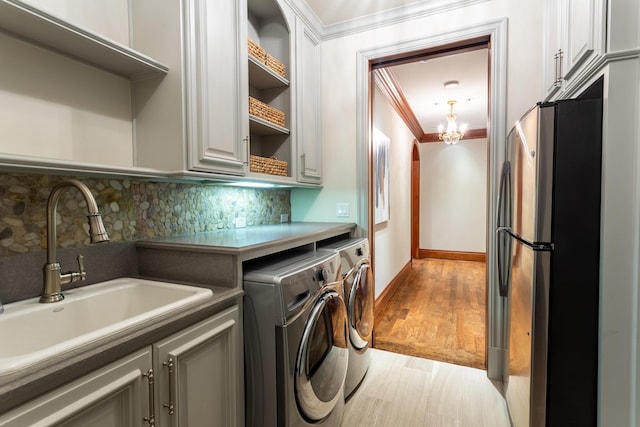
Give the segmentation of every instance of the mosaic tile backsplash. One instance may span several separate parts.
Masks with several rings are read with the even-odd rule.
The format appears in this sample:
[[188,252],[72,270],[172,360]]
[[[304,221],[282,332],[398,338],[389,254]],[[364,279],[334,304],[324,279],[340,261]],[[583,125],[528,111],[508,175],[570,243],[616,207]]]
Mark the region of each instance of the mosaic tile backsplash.
[[[88,186],[95,197],[111,241],[132,241],[141,239],[203,232],[235,227],[235,217],[245,217],[247,226],[279,223],[281,214],[290,214],[290,189],[255,189],[226,186],[111,179],[77,178]],[[44,250],[46,246],[46,206],[51,187],[64,178],[60,176],[1,173],[0,178],[0,256],[4,256]],[[82,196],[76,189],[70,187],[61,194],[57,210],[57,234],[59,247],[80,247],[89,243],[86,205]]]

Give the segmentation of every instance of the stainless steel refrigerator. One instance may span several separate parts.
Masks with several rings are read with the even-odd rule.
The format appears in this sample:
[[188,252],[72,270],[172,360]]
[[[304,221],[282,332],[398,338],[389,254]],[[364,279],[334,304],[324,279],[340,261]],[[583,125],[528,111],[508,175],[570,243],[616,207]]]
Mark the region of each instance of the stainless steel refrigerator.
[[600,220],[602,129],[601,85],[585,93],[582,98],[535,105],[517,123],[508,135],[506,160],[503,164],[498,205],[498,222],[496,231],[500,294],[508,299],[508,356],[505,375],[506,398],[513,427],[533,426],[582,426],[597,426],[597,380]]

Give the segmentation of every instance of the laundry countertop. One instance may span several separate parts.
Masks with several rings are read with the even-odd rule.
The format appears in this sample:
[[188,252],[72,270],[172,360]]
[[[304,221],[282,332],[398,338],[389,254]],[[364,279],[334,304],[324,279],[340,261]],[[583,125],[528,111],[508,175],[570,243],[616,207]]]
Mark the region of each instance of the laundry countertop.
[[293,222],[280,224],[251,226],[244,228],[227,229],[181,236],[144,240],[139,241],[135,244],[140,247],[207,252],[219,254],[236,255],[243,259],[249,259],[307,244],[312,244],[316,242],[343,234],[351,233],[355,228],[355,223]]

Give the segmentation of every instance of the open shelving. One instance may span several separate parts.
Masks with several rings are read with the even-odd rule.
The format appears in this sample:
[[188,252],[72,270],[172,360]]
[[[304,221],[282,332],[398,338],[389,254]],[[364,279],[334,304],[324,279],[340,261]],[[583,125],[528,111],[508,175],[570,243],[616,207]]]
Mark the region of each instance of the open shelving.
[[39,45],[54,51],[91,64],[108,71],[128,77],[133,80],[150,76],[163,75],[168,72],[168,67],[141,53],[87,30],[72,24],[18,0],[0,0],[0,30],[9,34]]
[[[292,177],[293,144],[290,130],[292,125],[292,97],[290,80],[278,73],[249,53],[248,58],[248,83],[250,96],[285,114],[285,126],[276,124],[255,115],[249,115],[250,145],[250,154],[263,157],[273,157],[287,162],[288,172],[288,177]],[[284,64],[286,69],[285,76],[291,72],[291,40],[292,34],[285,15],[276,0],[248,0],[248,37],[254,41],[268,53]]]

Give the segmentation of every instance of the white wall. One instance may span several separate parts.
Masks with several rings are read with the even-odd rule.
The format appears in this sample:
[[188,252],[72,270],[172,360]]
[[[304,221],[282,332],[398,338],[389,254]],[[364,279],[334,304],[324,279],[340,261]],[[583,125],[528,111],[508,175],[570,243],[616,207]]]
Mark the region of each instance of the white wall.
[[443,143],[420,143],[420,249],[469,252],[486,252],[487,196],[487,139],[463,140],[455,145],[447,145]]
[[382,93],[377,88],[374,93],[373,120],[373,125],[390,139],[389,162],[389,204],[390,208],[389,220],[375,226],[375,296],[377,297],[397,274],[411,260],[411,198],[410,200],[412,146],[414,137]]

